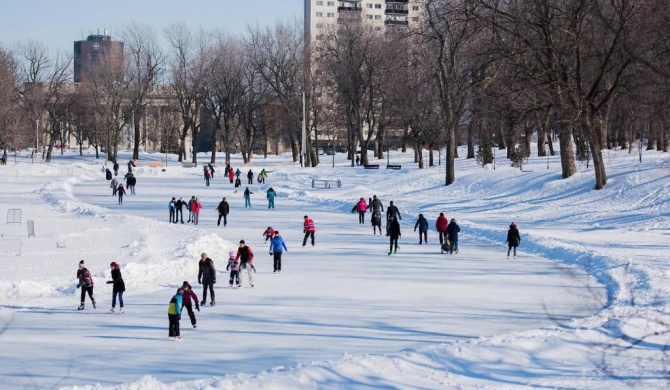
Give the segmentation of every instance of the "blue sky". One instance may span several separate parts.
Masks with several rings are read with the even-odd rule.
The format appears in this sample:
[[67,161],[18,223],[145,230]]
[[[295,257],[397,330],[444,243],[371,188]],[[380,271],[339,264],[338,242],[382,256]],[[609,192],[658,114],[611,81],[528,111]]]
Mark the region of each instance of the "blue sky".
[[80,40],[91,32],[110,30],[113,36],[118,35],[128,22],[135,21],[149,25],[162,35],[163,28],[175,22],[184,22],[193,29],[221,29],[231,32],[243,32],[247,25],[267,25],[279,20],[302,18],[304,0],[106,0],[2,0],[0,7],[2,18],[0,25],[0,46],[12,47],[17,43],[28,40],[41,41],[54,50],[73,51],[73,41]]

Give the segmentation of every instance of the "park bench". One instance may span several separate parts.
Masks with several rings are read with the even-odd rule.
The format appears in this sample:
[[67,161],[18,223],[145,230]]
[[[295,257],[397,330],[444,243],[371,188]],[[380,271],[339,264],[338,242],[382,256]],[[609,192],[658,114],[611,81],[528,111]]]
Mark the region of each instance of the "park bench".
[[183,162],[181,163],[183,168],[194,168],[198,165],[196,163],[190,162]]
[[154,162],[149,162],[149,167],[152,168],[161,168],[163,167],[163,163],[162,162],[152,161]]
[[401,165],[394,164],[390,164],[386,166],[386,169],[400,170],[401,169]]
[[365,166],[364,164],[364,169],[379,169],[379,164],[366,164]]
[[142,163],[137,160],[133,160],[134,167],[137,168],[142,167]]

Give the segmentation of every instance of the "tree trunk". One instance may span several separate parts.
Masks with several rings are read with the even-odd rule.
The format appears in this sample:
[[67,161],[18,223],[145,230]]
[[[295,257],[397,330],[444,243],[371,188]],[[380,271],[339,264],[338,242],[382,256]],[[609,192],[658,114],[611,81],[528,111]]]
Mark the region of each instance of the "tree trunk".
[[140,126],[141,118],[141,114],[139,110],[134,113],[133,117],[134,137],[133,156],[132,158],[136,160],[139,159],[139,149],[141,141],[141,130]]
[[595,189],[598,190],[603,189],[607,182],[607,176],[601,151],[602,145],[600,132],[596,129],[592,120],[590,119],[593,117],[586,114],[582,122],[583,129],[588,138],[591,151],[596,182]]
[[445,163],[445,185],[449,185],[455,182],[455,167],[456,145],[456,133],[455,128],[456,124],[450,126],[447,130],[447,141]]
[[574,151],[573,149],[572,136],[573,131],[571,126],[567,126],[560,130],[558,135],[559,141],[559,149],[561,160],[562,178],[565,179],[572,176],[577,172],[575,164]]

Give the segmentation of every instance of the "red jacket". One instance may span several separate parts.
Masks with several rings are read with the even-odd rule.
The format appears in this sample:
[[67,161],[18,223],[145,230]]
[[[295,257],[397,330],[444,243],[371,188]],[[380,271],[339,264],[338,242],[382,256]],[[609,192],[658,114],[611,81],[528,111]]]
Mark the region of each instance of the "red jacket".
[[307,232],[315,232],[315,226],[313,221],[311,218],[307,218],[304,222],[304,231]]
[[183,304],[190,304],[191,302],[191,298],[193,298],[197,307],[198,303],[198,298],[196,294],[195,294],[190,288],[188,292],[184,291],[183,296],[182,294]]
[[439,232],[445,232],[447,228],[448,224],[448,219],[444,216],[439,216],[436,221],[436,230]]
[[230,169],[229,173],[228,177],[229,175],[230,180],[233,180],[235,176],[233,169]]

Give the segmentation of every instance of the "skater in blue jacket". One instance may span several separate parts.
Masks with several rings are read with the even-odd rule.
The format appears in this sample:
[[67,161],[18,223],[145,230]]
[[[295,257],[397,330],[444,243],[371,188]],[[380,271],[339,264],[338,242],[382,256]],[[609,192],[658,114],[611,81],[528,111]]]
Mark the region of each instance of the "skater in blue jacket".
[[270,255],[273,255],[274,264],[273,267],[273,272],[281,272],[281,258],[283,252],[287,251],[287,247],[282,237],[280,236],[279,231],[274,231],[274,236],[271,240],[269,251]]

